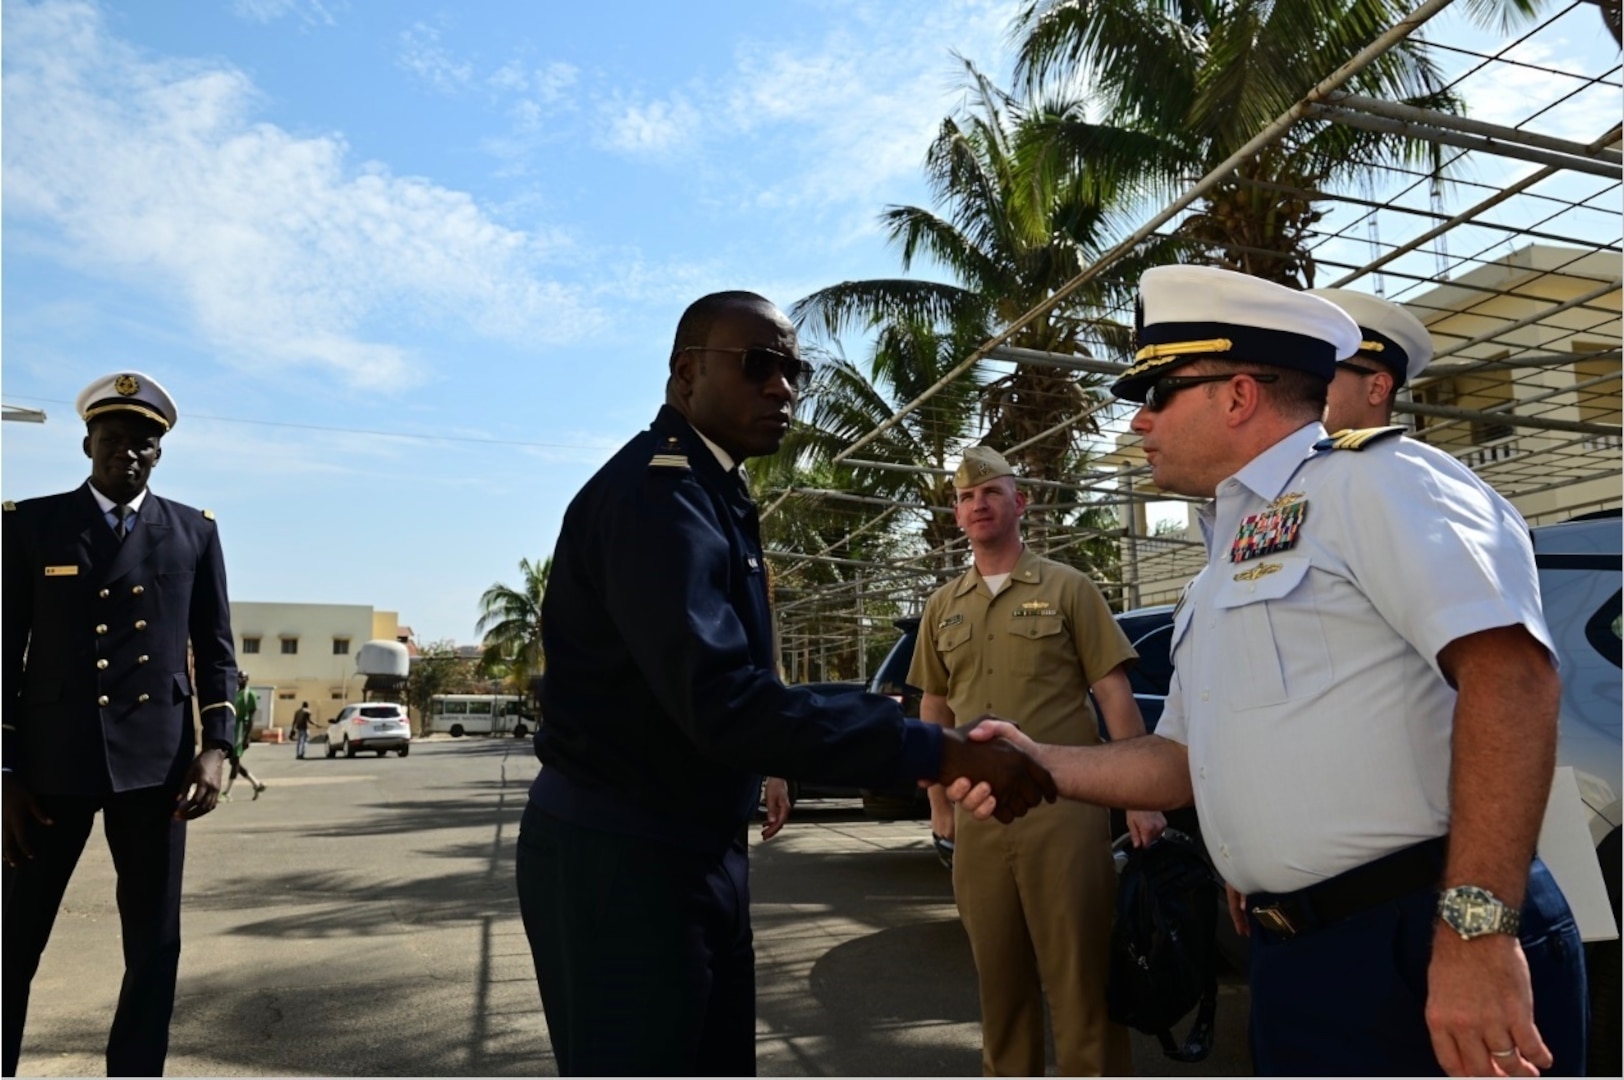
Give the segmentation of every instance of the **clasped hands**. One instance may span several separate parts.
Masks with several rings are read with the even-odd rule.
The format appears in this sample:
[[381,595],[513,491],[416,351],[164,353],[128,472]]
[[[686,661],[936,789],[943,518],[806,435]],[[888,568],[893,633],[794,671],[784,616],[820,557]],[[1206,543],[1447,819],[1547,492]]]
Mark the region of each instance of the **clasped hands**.
[[944,729],[939,781],[950,799],[984,819],[989,816],[1007,824],[1044,802],[1054,802],[1058,796],[1057,785],[1048,770],[1035,758],[1036,745],[1019,732],[1015,725],[988,714],[969,729]]

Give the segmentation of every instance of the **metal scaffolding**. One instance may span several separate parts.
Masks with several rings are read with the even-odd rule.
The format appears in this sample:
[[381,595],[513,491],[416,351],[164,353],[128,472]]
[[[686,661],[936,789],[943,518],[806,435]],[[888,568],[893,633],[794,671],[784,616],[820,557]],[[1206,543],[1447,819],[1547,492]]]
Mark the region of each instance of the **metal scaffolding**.
[[[1620,301],[1624,278],[1624,224],[1621,219],[1620,67],[1616,57],[1591,71],[1566,43],[1604,33],[1597,7],[1582,0],[1553,11],[1490,54],[1427,40],[1426,26],[1451,0],[1430,0],[1337,70],[1176,199],[1151,211],[1123,241],[835,456],[845,469],[906,473],[947,484],[945,470],[886,461],[864,451],[906,418],[929,429],[942,393],[967,378],[1008,376],[1018,365],[1107,382],[1128,365],[1110,329],[1133,323],[1131,311],[1093,312],[1101,344],[1092,357],[1053,355],[1007,345],[1018,330],[1049,310],[1063,310],[1084,285],[1172,231],[1201,197],[1224,183],[1246,183],[1240,167],[1302,124],[1331,123],[1433,144],[1442,171],[1372,164],[1357,190],[1298,190],[1279,184],[1254,184],[1283,198],[1309,200],[1322,214],[1309,235],[1316,284],[1367,291],[1408,306],[1430,329],[1437,351],[1432,367],[1403,393],[1396,410],[1417,436],[1460,458],[1537,525],[1623,502]],[[784,488],[763,498],[765,520],[789,508],[825,521],[818,548],[769,550],[786,676],[793,681],[862,677],[895,633],[892,620],[917,613],[928,594],[963,563],[966,546],[944,519],[947,504],[820,488]],[[1087,471],[1062,480],[1029,482],[1044,503],[1029,510],[1029,543],[1050,554],[1109,548],[1114,575],[1099,582],[1112,602],[1125,608],[1171,601],[1205,559],[1182,500],[1154,489],[1125,406],[1098,395],[1056,426],[1086,432],[1093,458]],[[1493,96],[1497,115],[1467,119],[1344,91],[1351,77],[1406,37],[1449,77],[1448,90],[1469,102]]]

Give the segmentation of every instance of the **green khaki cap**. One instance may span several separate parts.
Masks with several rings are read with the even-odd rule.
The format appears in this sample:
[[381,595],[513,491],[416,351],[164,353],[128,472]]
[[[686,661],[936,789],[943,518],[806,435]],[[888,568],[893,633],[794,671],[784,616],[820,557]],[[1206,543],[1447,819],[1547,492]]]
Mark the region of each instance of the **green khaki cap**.
[[954,476],[954,488],[965,489],[977,486],[995,478],[1015,475],[1014,471],[1004,457],[990,447],[978,445],[967,449]]

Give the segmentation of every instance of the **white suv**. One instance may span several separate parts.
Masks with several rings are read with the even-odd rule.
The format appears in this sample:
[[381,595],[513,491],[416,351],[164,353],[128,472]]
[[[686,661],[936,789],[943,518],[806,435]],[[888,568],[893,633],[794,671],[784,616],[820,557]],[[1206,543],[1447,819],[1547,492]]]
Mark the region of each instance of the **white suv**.
[[341,749],[346,757],[353,758],[358,751],[371,750],[381,757],[392,749],[402,758],[409,753],[411,736],[409,720],[404,705],[385,702],[369,702],[345,705],[338,716],[328,727],[326,757],[333,758]]

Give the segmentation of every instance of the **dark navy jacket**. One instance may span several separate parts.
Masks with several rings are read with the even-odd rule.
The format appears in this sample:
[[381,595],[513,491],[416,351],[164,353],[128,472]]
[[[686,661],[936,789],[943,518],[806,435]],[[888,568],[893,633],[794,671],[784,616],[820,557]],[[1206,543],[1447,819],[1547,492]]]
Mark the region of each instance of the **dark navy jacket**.
[[588,482],[566,510],[543,603],[543,637],[547,666],[541,690],[543,723],[534,740],[544,767],[530,795],[540,810],[584,826],[663,840],[701,851],[719,852],[741,833],[757,806],[761,776],[807,777],[860,786],[892,786],[938,775],[941,729],[905,718],[894,700],[867,694],[830,698],[783,685],[776,673],[767,576],[754,503],[681,415],[668,406]]
[[233,713],[228,706],[237,675],[224,566],[215,522],[203,512],[147,493],[130,534],[120,542],[85,484],[75,491],[8,504],[1,517],[3,574],[3,673],[3,761],[25,788],[41,794],[91,795],[178,784],[197,753],[186,645],[192,644],[205,743],[230,742]]

